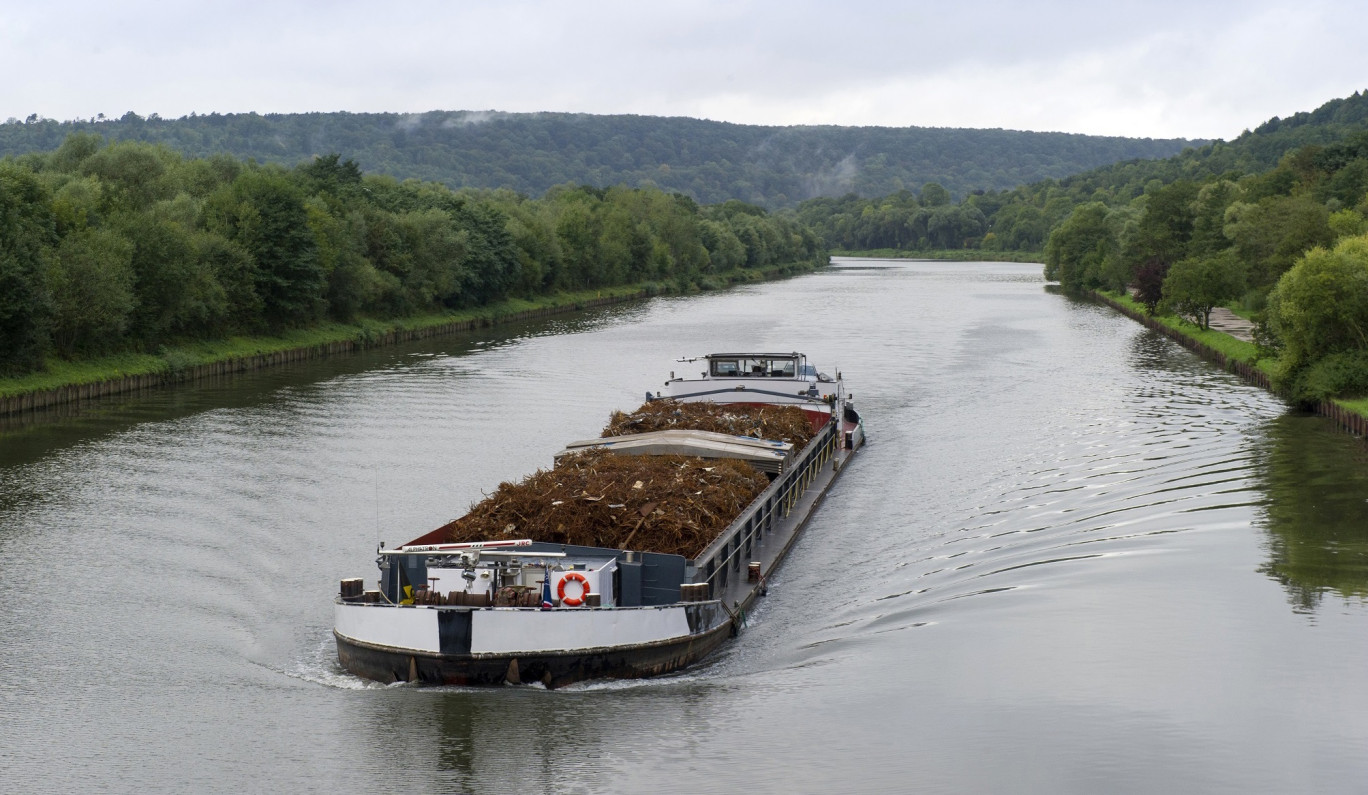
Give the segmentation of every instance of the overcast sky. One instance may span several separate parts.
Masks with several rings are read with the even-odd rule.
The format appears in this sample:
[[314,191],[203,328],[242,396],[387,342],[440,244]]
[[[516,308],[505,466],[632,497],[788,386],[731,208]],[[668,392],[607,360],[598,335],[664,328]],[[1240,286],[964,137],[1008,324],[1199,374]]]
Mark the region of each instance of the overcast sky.
[[741,123],[985,127],[1147,137],[1231,138],[1273,116],[1285,116],[1368,87],[1368,1],[1070,0],[939,2],[876,0],[633,0],[622,2],[527,0],[391,0],[387,2],[68,2],[64,0],[7,0],[0,9],[0,119],[33,115],[62,120],[97,116],[246,112],[488,110],[617,113],[696,117]]

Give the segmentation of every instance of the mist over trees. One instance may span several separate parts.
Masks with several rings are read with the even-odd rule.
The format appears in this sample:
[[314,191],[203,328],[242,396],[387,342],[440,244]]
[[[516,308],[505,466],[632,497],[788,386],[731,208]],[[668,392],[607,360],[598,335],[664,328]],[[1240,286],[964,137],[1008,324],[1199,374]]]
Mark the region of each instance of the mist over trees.
[[53,151],[0,160],[0,375],[21,374],[41,369],[47,356],[78,357],[125,351],[153,352],[178,342],[265,333],[364,316],[381,318],[478,306],[503,299],[624,284],[710,285],[723,271],[821,265],[827,258],[818,236],[793,220],[735,200],[711,207],[653,188],[557,186],[537,200],[508,191],[456,192],[435,183],[364,174],[355,162],[330,153],[293,168],[240,161],[227,155],[190,160],[165,145],[104,141],[93,135],[75,134]]
[[418,114],[361,114],[347,113],[194,115],[174,120],[128,113],[118,119],[59,121],[31,117],[0,124],[0,156],[54,150],[72,133],[96,133],[108,140],[160,143],[192,159],[222,155],[293,167],[329,152],[344,152],[368,173],[440,182],[451,188],[508,189],[537,198],[558,184],[623,185],[682,193],[705,205],[736,199],[776,210],[818,196],[882,196],[936,182],[958,197],[976,190],[1002,190],[1048,178],[1062,178],[1093,167],[1128,159],[1166,157],[1198,142],[997,130],[815,126],[781,127],[733,124],[695,119],[616,115],[436,111]]
[[[1348,139],[1368,129],[1368,96],[1358,94],[1331,101],[1314,111],[1269,121],[1229,142],[1219,141],[1161,159],[1129,159],[1057,179],[1045,179],[996,190],[974,190],[951,203],[935,181],[873,197],[852,192],[839,197],[820,197],[799,203],[798,214],[835,250],[890,249],[912,251],[955,249],[1045,253],[1048,238],[1075,211],[1096,215],[1096,209],[1080,209],[1095,202],[1107,209],[1111,240],[1123,262],[1110,269],[1111,284],[1129,279],[1151,254],[1172,265],[1176,253],[1194,249],[1207,254],[1228,247],[1226,209],[1239,198],[1241,205],[1233,242],[1251,260],[1251,279],[1267,281],[1313,243],[1328,243],[1316,220],[1334,211],[1356,206],[1368,181],[1368,165],[1360,160]],[[1062,266],[1098,286],[1107,283],[1100,259],[1093,268],[1065,262]],[[1309,197],[1304,183],[1316,169],[1326,176]]]
[[894,250],[912,253],[958,250],[1031,254],[1043,259],[1045,276],[1069,290],[1129,291],[1152,312],[1174,312],[1205,328],[1216,305],[1238,305],[1260,320],[1270,355],[1280,355],[1276,382],[1297,399],[1312,400],[1332,395],[1368,395],[1368,300],[1355,292],[1368,276],[1368,159],[1368,94],[1358,93],[1286,119],[1274,118],[1230,142],[1218,142],[1164,159],[1123,161],[1061,179],[1047,179],[1001,191],[976,191],[953,203],[938,183],[873,198],[850,194],[801,202],[796,215],[836,251]]

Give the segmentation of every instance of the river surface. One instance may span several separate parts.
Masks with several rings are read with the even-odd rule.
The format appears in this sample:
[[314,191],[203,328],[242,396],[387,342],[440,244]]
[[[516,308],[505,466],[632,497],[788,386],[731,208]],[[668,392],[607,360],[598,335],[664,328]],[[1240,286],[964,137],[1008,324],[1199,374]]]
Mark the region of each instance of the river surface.
[[[0,790],[559,793],[1170,792],[1364,792],[1368,786],[1368,456],[1363,443],[1245,384],[1111,310],[1049,292],[1034,265],[842,261],[820,274],[700,296],[669,298],[102,402],[65,418],[9,418],[0,435]],[[343,576],[374,578],[374,546],[404,542],[458,515],[498,483],[546,466],[563,442],[597,435],[613,408],[631,409],[687,355],[750,348],[805,351],[825,372],[843,371],[866,418],[871,443],[827,498],[740,638],[691,671],[654,680],[479,690],[369,684],[338,669],[331,632],[331,600]]]

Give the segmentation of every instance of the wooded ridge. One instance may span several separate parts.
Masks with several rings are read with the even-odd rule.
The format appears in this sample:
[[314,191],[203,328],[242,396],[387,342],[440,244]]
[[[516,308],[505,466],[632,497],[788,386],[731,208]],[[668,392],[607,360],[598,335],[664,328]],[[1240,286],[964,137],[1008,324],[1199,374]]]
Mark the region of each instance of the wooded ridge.
[[1166,157],[1201,142],[1176,139],[1123,138],[1048,132],[919,127],[757,126],[695,119],[623,115],[436,111],[425,113],[208,114],[172,119],[128,113],[118,119],[56,121],[33,116],[0,124],[0,156],[54,150],[72,133],[95,133],[110,141],[161,143],[191,159],[223,155],[292,167],[332,152],[342,153],[368,173],[441,182],[451,188],[503,188],[534,197],[561,183],[655,188],[684,194],[705,205],[736,199],[773,209],[816,196],[879,196],[935,182],[959,197],[976,190],[1001,190],[1047,178],[1057,179],[1119,160]]

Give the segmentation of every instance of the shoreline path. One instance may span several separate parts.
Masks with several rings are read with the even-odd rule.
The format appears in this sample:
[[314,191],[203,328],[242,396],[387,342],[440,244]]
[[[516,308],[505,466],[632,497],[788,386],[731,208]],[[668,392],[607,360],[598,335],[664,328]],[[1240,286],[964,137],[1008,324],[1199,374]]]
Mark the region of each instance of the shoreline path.
[[1214,307],[1210,315],[1210,328],[1219,331],[1246,342],[1253,342],[1255,324],[1224,307]]

